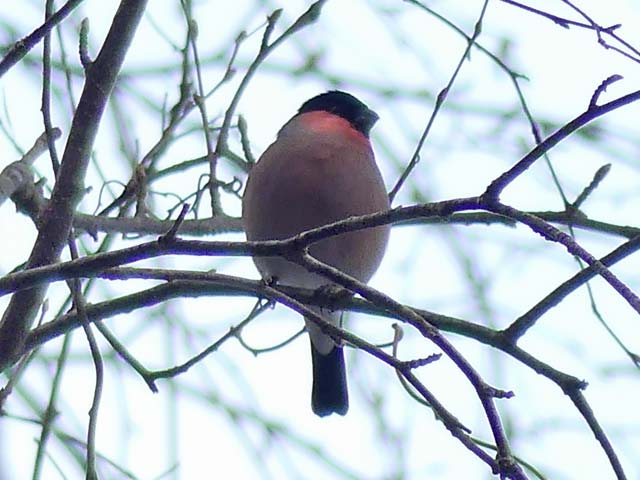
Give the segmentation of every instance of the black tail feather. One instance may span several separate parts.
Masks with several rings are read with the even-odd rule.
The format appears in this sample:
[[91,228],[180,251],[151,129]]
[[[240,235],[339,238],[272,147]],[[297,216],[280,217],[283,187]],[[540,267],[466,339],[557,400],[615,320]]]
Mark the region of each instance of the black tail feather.
[[345,365],[343,348],[336,346],[329,354],[325,355],[318,352],[312,344],[313,383],[312,394],[312,409],[315,414],[322,417],[335,413],[343,416],[347,413],[349,405]]

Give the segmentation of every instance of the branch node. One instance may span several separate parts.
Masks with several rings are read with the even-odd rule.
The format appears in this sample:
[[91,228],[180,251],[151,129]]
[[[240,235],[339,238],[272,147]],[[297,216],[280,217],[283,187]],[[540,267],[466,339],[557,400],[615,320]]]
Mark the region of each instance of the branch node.
[[281,15],[283,10],[281,8],[273,11],[267,18],[267,25],[264,32],[260,49],[260,52],[262,52],[269,48],[269,40],[277,22]]
[[248,164],[252,165],[256,163],[256,159],[251,150],[249,138],[248,133],[248,126],[246,120],[243,115],[239,115],[237,124],[240,135],[241,144],[245,159]]
[[158,239],[158,243],[167,243],[175,239],[178,231],[184,220],[186,215],[190,208],[190,204],[184,203],[178,217],[168,232],[162,235]]
[[587,185],[584,189],[578,196],[571,206],[575,209],[578,209],[584,202],[593,192],[606,177],[610,171],[611,167],[611,164],[605,164],[598,169],[589,185]]
[[623,76],[618,74],[614,74],[605,79],[596,89],[593,94],[590,100],[588,110],[590,110],[597,107],[597,102],[599,98],[606,90],[608,86],[618,81],[623,79]]
[[513,391],[507,391],[496,388],[490,386],[486,386],[485,389],[486,394],[492,398],[507,399],[513,398],[515,395]]
[[415,359],[403,362],[403,367],[410,369],[414,369],[422,367],[437,361],[443,356],[440,352],[436,354],[432,354],[427,357]]
[[85,71],[86,71],[92,66],[93,62],[89,54],[88,45],[88,35],[90,26],[89,19],[85,17],[81,22],[79,38],[79,55],[81,63]]

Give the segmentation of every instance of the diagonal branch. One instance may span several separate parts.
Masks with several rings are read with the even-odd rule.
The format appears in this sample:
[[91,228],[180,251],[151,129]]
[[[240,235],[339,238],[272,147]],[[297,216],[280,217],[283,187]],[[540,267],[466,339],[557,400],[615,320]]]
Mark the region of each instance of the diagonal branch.
[[548,137],[540,143],[512,167],[490,183],[483,196],[497,199],[504,189],[520,175],[526,171],[531,165],[553,147],[579,129],[594,120],[618,108],[636,101],[640,99],[640,89],[602,105],[591,107]]
[[26,37],[20,40],[14,45],[0,62],[0,78],[12,67],[16,64],[56,26],[74,10],[84,0],[70,0],[52,15],[39,27]]

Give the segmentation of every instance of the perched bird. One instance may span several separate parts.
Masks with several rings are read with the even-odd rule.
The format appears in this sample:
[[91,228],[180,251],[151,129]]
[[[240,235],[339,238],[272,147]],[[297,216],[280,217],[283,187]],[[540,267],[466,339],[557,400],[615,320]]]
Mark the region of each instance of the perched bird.
[[[296,114],[280,130],[276,140],[263,154],[250,172],[243,198],[242,215],[247,239],[253,241],[286,239],[308,230],[350,217],[389,210],[389,199],[369,139],[369,132],[379,116],[351,94],[340,91],[330,91],[314,97],[304,103]],[[313,372],[312,409],[316,415],[325,416],[335,412],[343,416],[348,411],[348,396],[343,348],[308,319],[306,324],[311,340]],[[389,229],[387,225],[334,236],[314,244],[309,248],[312,256],[363,282],[367,282],[378,268],[387,245]],[[254,257],[255,264],[264,279],[275,279],[279,284],[315,289],[331,285],[330,281],[280,257]],[[317,309],[324,318],[338,325],[341,313]]]

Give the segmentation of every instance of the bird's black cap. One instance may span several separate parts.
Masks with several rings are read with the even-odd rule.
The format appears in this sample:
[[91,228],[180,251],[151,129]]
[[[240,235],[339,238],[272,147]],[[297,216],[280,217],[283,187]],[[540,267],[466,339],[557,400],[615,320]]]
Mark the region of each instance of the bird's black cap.
[[304,103],[300,108],[298,112],[299,114],[317,111],[325,111],[337,115],[346,120],[357,130],[368,137],[371,129],[378,119],[378,115],[365,104],[352,95],[342,91],[334,90],[315,96]]

